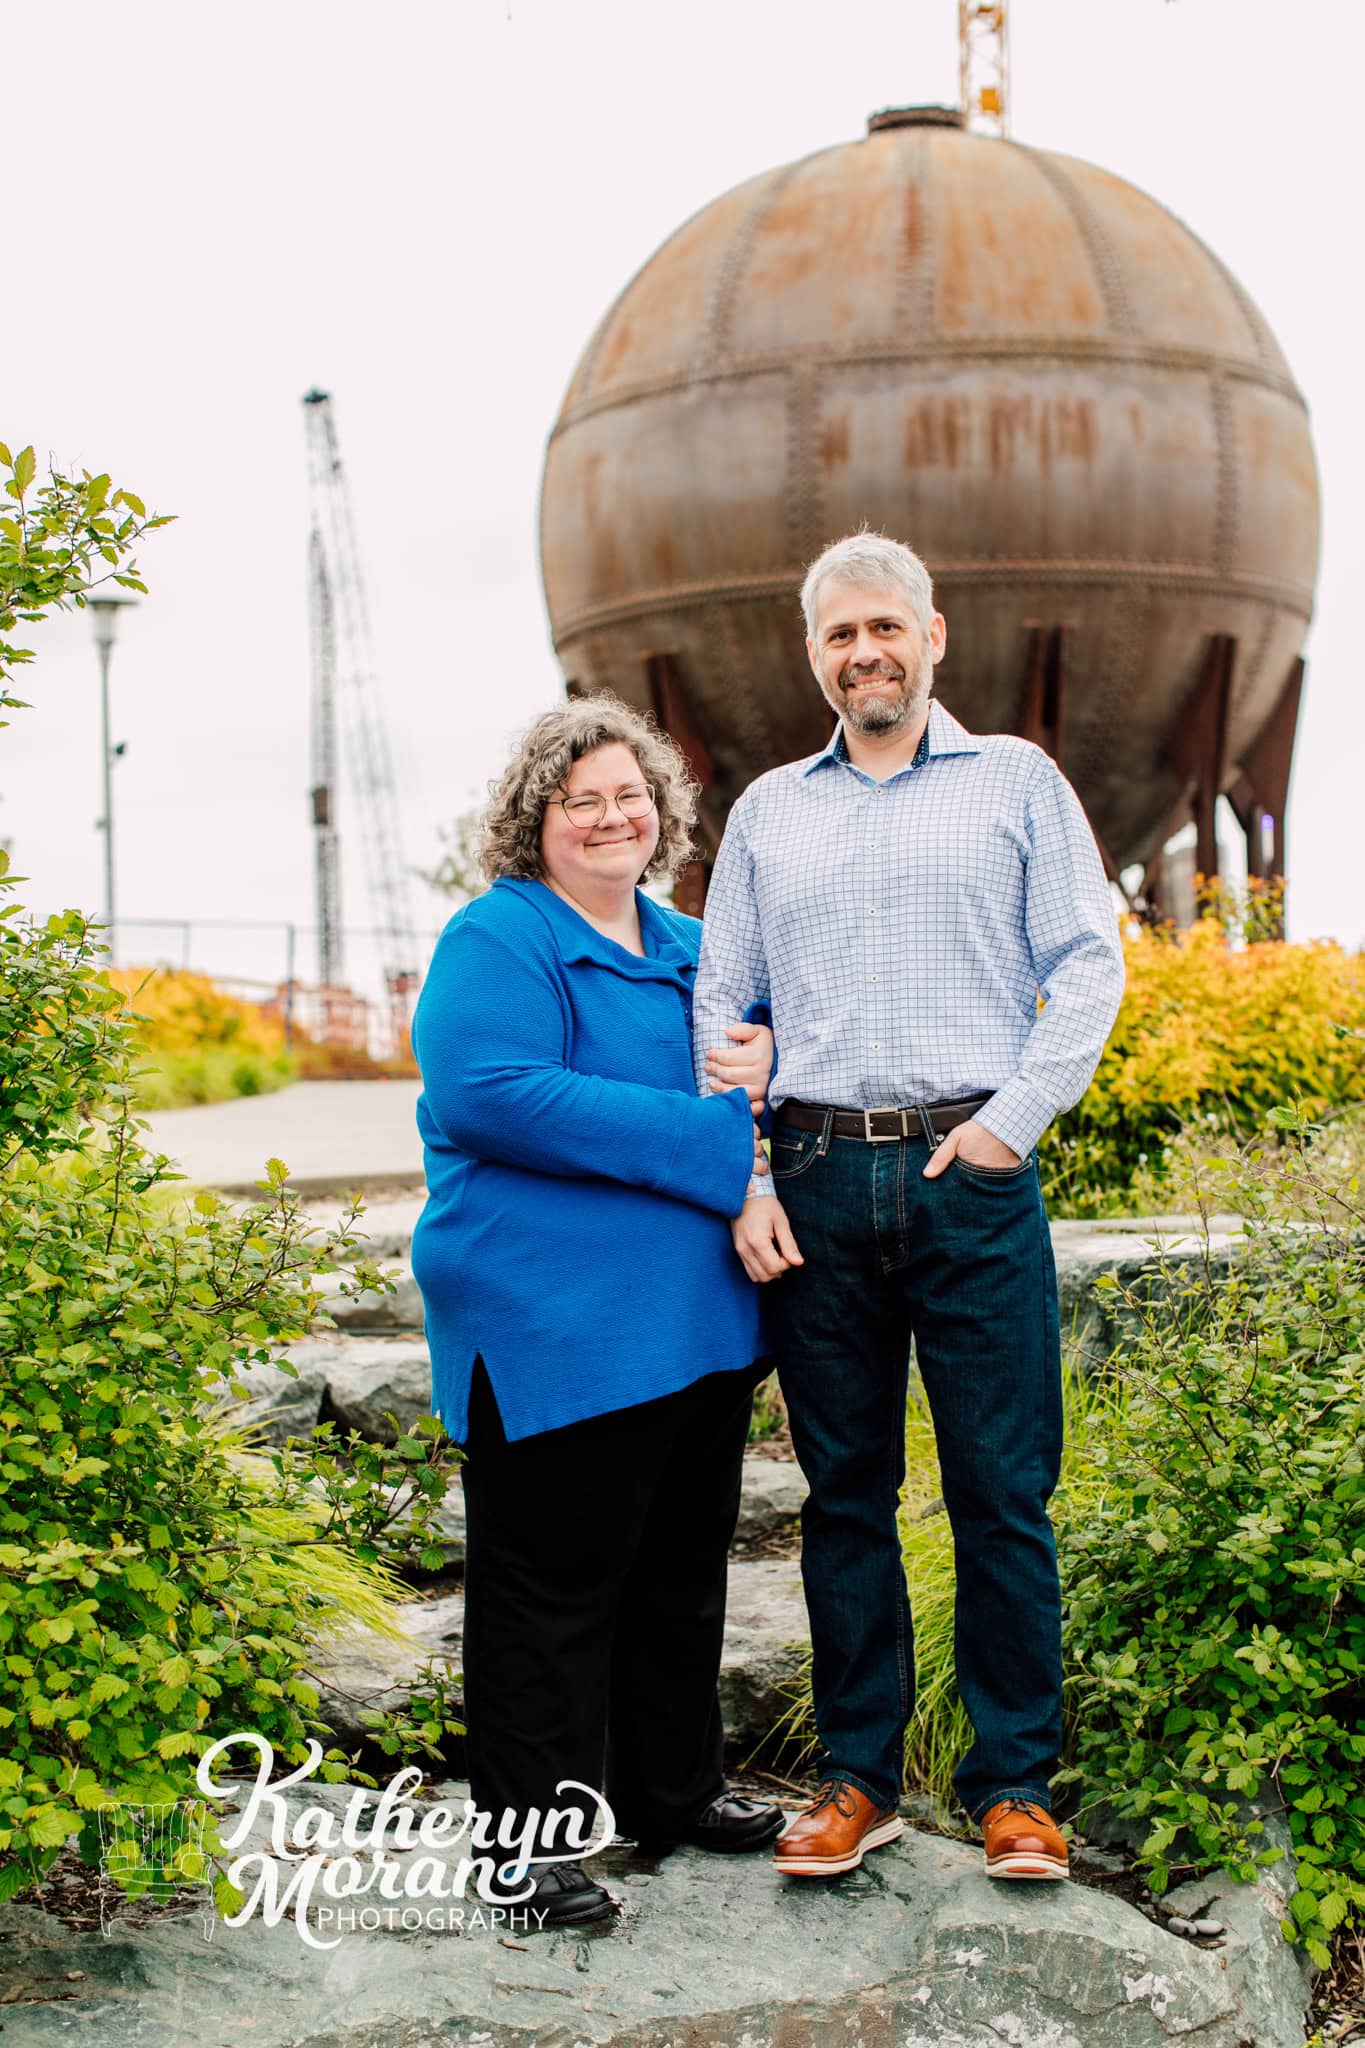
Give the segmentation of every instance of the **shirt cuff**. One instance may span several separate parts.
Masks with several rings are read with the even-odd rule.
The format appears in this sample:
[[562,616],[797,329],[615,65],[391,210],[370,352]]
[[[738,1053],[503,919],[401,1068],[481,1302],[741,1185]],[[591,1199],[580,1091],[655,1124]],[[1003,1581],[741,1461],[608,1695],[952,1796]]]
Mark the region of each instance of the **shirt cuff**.
[[745,1196],[746,1201],[757,1196],[768,1196],[773,1194],[774,1190],[771,1173],[764,1175],[752,1175]]
[[995,1093],[984,1107],[974,1113],[973,1119],[1014,1151],[1022,1161],[1031,1153],[1056,1113],[1033,1085],[1022,1077],[1016,1076]]

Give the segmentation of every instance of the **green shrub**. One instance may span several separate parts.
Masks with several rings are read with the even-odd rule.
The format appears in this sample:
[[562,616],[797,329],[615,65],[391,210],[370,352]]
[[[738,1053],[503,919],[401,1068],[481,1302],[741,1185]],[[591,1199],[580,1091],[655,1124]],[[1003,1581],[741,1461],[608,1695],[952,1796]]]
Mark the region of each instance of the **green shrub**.
[[139,1054],[134,1082],[136,1106],[154,1111],[264,1094],[285,1086],[298,1077],[297,1063],[287,1054],[268,1056],[252,1053],[245,1056],[226,1047],[210,1047],[198,1052]]
[[[101,971],[97,928],[77,911],[33,921],[10,899],[0,914],[0,1900],[38,1881],[73,1831],[88,1862],[100,1855],[94,1811],[105,1799],[167,1799],[192,1793],[194,1758],[220,1736],[255,1728],[291,1762],[305,1760],[309,1733],[327,1734],[307,1665],[316,1641],[352,1614],[395,1629],[393,1559],[442,1562],[429,1530],[432,1507],[445,1491],[448,1456],[433,1418],[388,1450],[317,1429],[310,1444],[263,1458],[245,1453],[207,1397],[237,1385],[237,1367],[302,1334],[315,1315],[312,1276],[357,1249],[349,1218],[332,1234],[305,1229],[280,1162],[269,1162],[262,1201],[238,1212],[207,1191],[173,1206],[165,1192],[180,1179],[170,1161],[145,1149],[131,1104],[137,1049],[127,1004]],[[26,449],[4,487],[16,511],[0,518],[0,634],[87,589],[100,560],[118,565],[147,520],[135,498],[109,492],[107,477],[32,489],[35,467]],[[437,1754],[451,1721],[440,1680],[407,1716],[373,1720],[379,1746]],[[0,638],[0,707],[14,707],[6,679],[23,653]],[[321,1775],[374,1781],[331,1748]],[[357,1261],[352,1286],[389,1286],[373,1265]],[[131,510],[117,523],[105,507],[122,499]],[[407,1506],[395,1507],[400,1481],[412,1484]],[[1,858],[0,899],[13,893]]]
[[1149,1825],[1142,1853],[1160,1890],[1174,1862],[1221,1865],[1245,1878],[1274,1857],[1251,1801],[1288,1818],[1298,1877],[1293,1924],[1317,1964],[1327,1965],[1329,1936],[1365,1904],[1365,1218],[1356,1174],[1334,1169],[1301,1112],[1276,1115],[1278,1141],[1207,1177],[1204,1206],[1230,1206],[1249,1219],[1229,1275],[1189,1262],[1165,1274],[1166,1306],[1122,1289],[1137,1332],[1112,1361],[1124,1394],[1121,1423],[1094,1431],[1085,1450],[1107,1482],[1100,1507],[1083,1517],[1066,1516],[1060,1531],[1068,1651],[1077,1685],[1071,1770],[1087,1804],[1098,1797]]

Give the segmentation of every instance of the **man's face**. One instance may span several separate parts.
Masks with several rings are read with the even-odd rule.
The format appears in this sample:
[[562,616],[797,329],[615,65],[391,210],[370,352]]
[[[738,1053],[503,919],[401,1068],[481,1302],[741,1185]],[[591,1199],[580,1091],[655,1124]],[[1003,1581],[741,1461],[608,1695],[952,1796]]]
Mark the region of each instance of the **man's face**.
[[827,700],[852,731],[864,735],[893,735],[924,712],[931,689],[933,667],[942,656],[946,642],[946,623],[937,612],[927,641],[913,611],[900,593],[830,581],[821,591],[814,637],[806,641],[812,668]]

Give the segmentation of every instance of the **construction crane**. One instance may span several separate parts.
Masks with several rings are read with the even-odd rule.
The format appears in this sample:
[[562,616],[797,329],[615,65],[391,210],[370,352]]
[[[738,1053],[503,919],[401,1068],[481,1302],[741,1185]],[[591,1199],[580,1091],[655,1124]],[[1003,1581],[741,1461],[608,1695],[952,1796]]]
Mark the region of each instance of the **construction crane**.
[[1008,25],[1006,0],[959,0],[959,99],[968,126],[979,132],[1008,135]]
[[381,708],[371,628],[348,485],[341,458],[330,394],[316,388],[304,396],[311,508],[309,552],[310,612],[312,635],[311,812],[314,831],[319,981],[332,987],[341,976],[340,851],[336,802],[338,729],[345,735],[350,787],[360,827],[394,1052],[403,1053],[408,1042],[412,996],[418,985],[417,948],[409,904],[391,756]]
[[309,582],[312,683],[310,705],[310,796],[314,842],[318,982],[327,989],[339,985],[343,977],[343,931],[340,888],[340,845],[335,821],[337,765],[336,724],[336,656],[333,601],[321,533],[315,524],[309,541]]

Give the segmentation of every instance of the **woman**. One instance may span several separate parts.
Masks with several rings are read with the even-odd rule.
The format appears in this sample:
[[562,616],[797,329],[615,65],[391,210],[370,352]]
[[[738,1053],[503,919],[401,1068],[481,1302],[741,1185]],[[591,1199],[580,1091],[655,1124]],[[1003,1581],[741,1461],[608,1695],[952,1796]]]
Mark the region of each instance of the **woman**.
[[[555,1790],[564,1779],[606,1790],[619,1830],[659,1848],[684,1841],[726,1850],[761,1849],[781,1830],[780,1810],[727,1792],[716,1687],[724,1618],[726,1558],[735,1523],[753,1387],[763,1374],[757,1295],[734,1254],[727,1220],[739,1213],[760,1152],[750,1103],[762,1104],[773,1049],[768,1031],[742,1024],[718,1062],[721,1093],[696,1095],[690,1041],[691,989],[701,925],[642,894],[642,879],[673,873],[688,852],[695,791],[674,744],[616,699],[595,696],[545,714],[532,727],[492,796],[479,852],[492,889],[457,913],[443,931],[415,1013],[413,1040],[424,1087],[417,1107],[429,1194],[412,1243],[432,1361],[434,1410],[466,1452],[465,1694],[472,1797],[513,1832],[533,1810],[595,1809]],[[616,1904],[574,1861],[543,1865],[530,1906],[549,1925],[601,1918]]]

